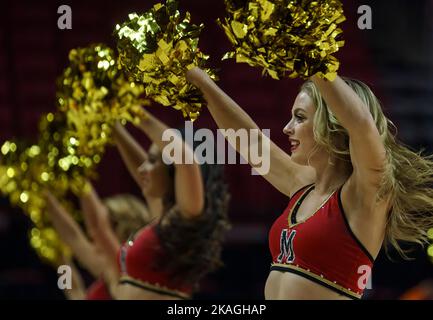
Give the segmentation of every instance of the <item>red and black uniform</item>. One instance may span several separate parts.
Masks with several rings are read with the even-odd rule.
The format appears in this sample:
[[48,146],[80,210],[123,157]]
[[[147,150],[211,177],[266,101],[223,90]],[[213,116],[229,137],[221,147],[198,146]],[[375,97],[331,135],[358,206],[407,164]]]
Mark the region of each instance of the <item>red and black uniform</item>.
[[129,284],[151,291],[183,299],[189,299],[192,293],[192,287],[174,283],[172,275],[169,272],[157,267],[157,262],[162,261],[169,261],[160,242],[156,229],[157,224],[151,224],[140,231],[134,241],[127,241],[122,247],[120,251],[120,264],[121,276],[120,283]]
[[93,282],[91,286],[88,288],[85,299],[88,300],[112,300],[111,294],[110,293],[105,283],[102,279],[98,279],[97,281]]
[[296,221],[296,213],[306,196],[314,189],[314,184],[303,188],[293,195],[286,209],[273,225],[269,234],[269,244],[272,257],[271,270],[276,270],[284,272],[292,272],[308,279],[346,296],[357,299],[361,298],[366,285],[365,277],[366,273],[370,274],[374,259],[352,232],[341,204],[341,187],[335,192],[305,221]]

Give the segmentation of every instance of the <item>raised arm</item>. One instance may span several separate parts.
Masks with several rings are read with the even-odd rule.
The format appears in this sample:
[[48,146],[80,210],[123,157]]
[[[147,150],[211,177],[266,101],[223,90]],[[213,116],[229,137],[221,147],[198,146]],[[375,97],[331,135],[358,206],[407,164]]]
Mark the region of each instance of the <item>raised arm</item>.
[[78,224],[70,215],[54,196],[49,192],[47,190],[45,194],[47,203],[47,212],[54,226],[63,242],[65,242],[72,250],[74,254],[82,266],[86,268],[94,277],[98,277],[101,275],[103,266],[101,264],[95,247],[86,237],[84,233]]
[[[175,199],[180,211],[185,218],[192,218],[201,214],[204,207],[204,188],[200,168],[195,160],[192,164],[174,163],[175,169]],[[150,114],[147,118],[143,119],[139,127],[159,149],[163,153],[164,148],[169,145],[174,147],[178,150],[182,150],[182,154],[187,158],[194,159],[194,153],[192,147],[185,143],[181,136],[177,135],[173,130]],[[173,138],[171,141],[163,141],[162,137],[164,133],[170,133],[170,129],[173,134],[168,135]]]
[[344,80],[338,77],[332,82],[323,80],[315,76],[311,79],[319,89],[329,108],[349,134],[350,144],[350,152],[353,169],[352,178],[355,186],[367,196],[375,194],[382,179],[386,165],[386,153],[384,145],[371,113],[367,106]]
[[64,293],[65,297],[69,300],[84,300],[86,297],[86,290],[83,279],[78,269],[75,265],[72,259],[67,259],[65,258],[63,263],[64,265],[68,265],[71,269],[72,273],[72,278],[71,289],[64,289]]
[[127,168],[129,172],[139,186],[141,187],[141,180],[137,170],[140,165],[146,160],[148,156],[146,152],[140,145],[132,136],[120,123],[116,123],[115,127],[113,132],[116,145]]
[[86,191],[80,199],[85,222],[88,229],[93,238],[93,240],[98,249],[102,250],[101,254],[105,255],[113,265],[117,265],[117,256],[120,246],[120,244],[113,230],[110,222],[108,210],[101,200],[91,184],[88,182]]
[[[236,130],[243,129],[249,130],[254,129],[259,130],[257,125],[246,112],[223,91],[214,82],[205,72],[198,68],[194,68],[187,73],[188,80],[199,88],[202,92],[208,104],[208,108],[213,118],[220,129],[232,129]],[[289,196],[300,187],[310,183],[314,180],[314,172],[312,168],[301,166],[293,162],[290,156],[271,141],[267,141],[270,148],[270,161],[269,172],[262,176],[278,190],[284,194]],[[234,148],[247,160],[253,168],[257,166],[250,161],[249,153],[249,149],[256,146],[249,145],[243,148],[238,143]],[[258,144],[263,146],[262,139],[270,140],[260,131]]]

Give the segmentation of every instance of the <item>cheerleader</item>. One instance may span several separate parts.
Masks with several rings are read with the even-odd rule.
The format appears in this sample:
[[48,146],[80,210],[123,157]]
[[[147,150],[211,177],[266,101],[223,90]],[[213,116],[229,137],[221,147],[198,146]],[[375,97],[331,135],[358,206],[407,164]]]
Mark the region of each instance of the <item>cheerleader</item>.
[[[431,157],[424,157],[410,150],[397,141],[391,130],[394,126],[385,116],[378,100],[368,86],[356,80],[338,78],[331,82],[314,76],[304,83],[291,108],[291,118],[282,131],[288,136],[290,155],[271,142],[270,149],[270,172],[263,177],[288,198],[289,203],[282,215],[277,218],[269,233],[269,242],[272,262],[264,293],[267,299],[361,299],[375,259],[384,243],[393,245],[403,256],[407,256],[397,241],[403,240],[422,244],[428,241],[426,232],[433,224],[433,191],[431,187],[433,180],[433,163]],[[188,80],[201,90],[208,103],[208,109],[219,127],[223,129],[259,129],[251,117],[213,82],[206,73],[198,68],[187,71]],[[233,145],[239,152],[247,148]],[[260,139],[269,139],[263,134]]]
[[[189,299],[198,288],[200,280],[210,272],[215,270],[222,264],[220,259],[223,238],[228,225],[227,217],[228,199],[228,191],[223,179],[222,167],[215,165],[184,164],[178,163],[168,165],[163,162],[161,150],[169,144],[161,139],[164,132],[172,130],[149,113],[139,127],[153,143],[147,152],[143,149],[121,125],[116,125],[114,132],[116,144],[128,169],[141,188],[149,213],[154,218],[152,222],[134,234],[119,249],[115,242],[110,241],[110,228],[98,227],[98,236],[105,244],[103,251],[107,261],[104,265],[104,278],[108,283],[111,295],[117,299],[156,299],[160,300]],[[176,135],[172,142],[187,156],[193,157],[194,147],[186,144],[181,136]],[[87,206],[92,207],[92,213],[103,209],[97,197],[87,197]],[[95,219],[92,224],[98,226],[104,225],[98,220],[105,215],[99,213],[94,215]],[[113,264],[113,253],[115,253],[117,262]]]
[[[47,204],[48,208],[47,212],[54,226],[61,238],[72,250],[74,256],[83,267],[97,280],[86,290],[81,276],[72,259],[64,257],[64,264],[70,266],[72,271],[72,289],[64,291],[67,299],[107,300],[111,299],[107,286],[102,277],[106,258],[110,255],[103,254],[108,252],[107,248],[114,247],[120,248],[120,244],[127,240],[130,234],[150,222],[152,218],[142,201],[132,195],[118,195],[107,198],[101,203],[93,188],[89,183],[89,192],[81,198],[83,216],[89,238],[81,227],[50,192],[46,192]],[[111,259],[115,259],[110,263],[116,263],[116,252]],[[97,210],[93,209],[95,203],[101,207]],[[105,232],[100,232],[100,228],[104,228]]]

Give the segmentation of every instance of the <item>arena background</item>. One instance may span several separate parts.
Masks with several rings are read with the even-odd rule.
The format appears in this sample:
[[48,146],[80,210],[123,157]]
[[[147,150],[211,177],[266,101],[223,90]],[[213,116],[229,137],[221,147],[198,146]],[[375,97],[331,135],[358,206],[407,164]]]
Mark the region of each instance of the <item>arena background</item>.
[[[19,138],[33,139],[37,132],[37,122],[42,113],[55,110],[55,81],[65,67],[69,49],[102,41],[114,47],[112,34],[115,24],[124,20],[130,12],[143,12],[157,1],[144,0],[102,1],[7,1],[0,2],[0,140]],[[342,64],[340,74],[366,81],[382,101],[386,112],[399,129],[398,138],[415,149],[423,148],[432,153],[433,140],[433,0],[361,1],[344,1],[347,20],[343,25],[346,46],[337,55]],[[248,165],[226,165],[226,173],[232,195],[230,210],[233,228],[228,237],[223,256],[225,267],[205,280],[200,293],[196,297],[200,299],[217,298],[247,298],[262,299],[264,285],[271,261],[267,245],[267,235],[271,224],[287,205],[287,200],[260,177],[252,176]],[[261,128],[271,129],[271,139],[284,149],[288,150],[288,140],[281,130],[290,117],[290,109],[301,83],[297,80],[274,80],[262,77],[260,71],[232,61],[220,61],[221,56],[231,47],[222,31],[214,21],[225,14],[223,0],[180,0],[181,9],[190,11],[194,22],[206,24],[200,43],[201,50],[211,55],[211,65],[219,69],[220,84],[256,121]],[[40,262],[35,253],[29,246],[27,232],[31,225],[29,219],[19,210],[10,208],[6,199],[0,199],[0,299],[64,299],[63,293],[57,288],[57,270]],[[423,292],[432,288],[428,281],[433,281],[433,266],[424,250],[415,247],[412,261],[404,261],[391,251],[394,261],[390,261],[382,252],[378,258],[373,271],[372,289],[366,290],[365,299],[396,299],[421,282],[425,285],[412,292],[411,297],[426,297]],[[128,192],[139,194],[115,150],[110,148],[99,169],[100,179],[95,183],[102,196]],[[57,9],[62,3],[72,7],[72,30],[58,30],[57,25]],[[358,7],[365,4],[372,6],[373,30],[360,30],[357,25]],[[177,112],[159,107],[151,107],[154,113],[173,127],[181,126],[183,120]],[[193,126],[217,129],[206,111]],[[148,142],[136,129],[130,128],[135,136],[147,146]]]

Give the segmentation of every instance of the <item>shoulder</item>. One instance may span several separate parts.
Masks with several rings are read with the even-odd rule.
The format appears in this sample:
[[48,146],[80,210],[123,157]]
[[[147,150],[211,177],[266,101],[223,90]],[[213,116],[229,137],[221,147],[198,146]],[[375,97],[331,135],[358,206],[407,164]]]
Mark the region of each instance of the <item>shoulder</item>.
[[144,245],[147,245],[151,243],[155,243],[158,239],[157,228],[157,224],[158,223],[154,222],[143,227],[136,232],[132,234],[126,242],[126,244],[131,243],[133,243],[135,248],[136,247]]
[[155,224],[155,230],[158,230],[164,232],[168,230],[190,228],[198,225],[204,221],[206,221],[205,212],[207,210],[202,210],[199,215],[193,216],[185,216],[181,211],[178,205],[176,204],[167,209],[163,215],[159,219]]
[[345,207],[348,214],[356,212],[362,212],[363,215],[367,216],[368,214],[381,215],[386,215],[391,208],[391,195],[387,195],[382,199],[378,199],[377,195],[378,195],[380,186],[379,185],[372,187],[365,187],[365,185],[356,181],[354,175],[351,175],[342,186],[340,196],[343,207]]

